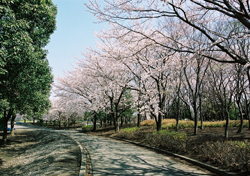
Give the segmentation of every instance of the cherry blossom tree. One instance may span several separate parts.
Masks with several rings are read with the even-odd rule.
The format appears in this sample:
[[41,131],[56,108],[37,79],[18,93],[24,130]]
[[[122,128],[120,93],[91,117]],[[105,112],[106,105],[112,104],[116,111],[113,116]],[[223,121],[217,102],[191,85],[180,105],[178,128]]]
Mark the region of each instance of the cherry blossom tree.
[[153,116],[156,121],[157,125],[157,130],[161,130],[161,125],[162,119],[165,113],[165,107],[168,99],[170,99],[171,87],[171,83],[173,70],[176,70],[180,64],[179,61],[171,50],[169,50],[161,46],[156,44],[150,40],[147,40],[139,35],[132,33],[125,29],[123,30],[119,30],[119,25],[118,27],[114,25],[109,31],[103,32],[99,36],[102,42],[106,44],[102,49],[105,53],[109,53],[107,57],[112,57],[119,61],[120,67],[126,66],[124,71],[128,70],[133,77],[133,81],[130,81],[128,87],[130,89],[138,92],[137,99],[138,104],[137,109],[139,115],[140,113],[140,104],[144,103],[143,108],[150,110],[150,114]]
[[[207,58],[220,62],[235,63],[239,63],[244,65],[249,62],[248,56],[249,50],[249,4],[245,1],[221,1],[199,0],[186,0],[182,1],[178,0],[159,0],[139,1],[125,0],[115,1],[107,0],[103,7],[95,0],[89,0],[89,4],[86,5],[91,13],[92,13],[97,17],[99,21],[107,21],[111,23],[116,24],[131,31],[141,35],[155,42],[163,45],[168,48],[181,52],[198,53]],[[193,48],[172,37],[171,33],[165,33],[162,30],[162,26],[166,26],[173,21],[179,25],[179,32],[185,31],[187,25],[205,38],[206,45],[201,48]],[[154,33],[158,33],[164,35],[175,42],[175,46],[163,43],[139,30],[134,27],[142,24],[145,25],[151,24],[155,28]],[[207,55],[206,52],[200,52],[203,51],[212,51],[215,53],[221,52],[227,57],[219,59],[213,55]],[[162,24],[159,26],[155,25],[157,24]],[[194,39],[192,42],[196,42]]]

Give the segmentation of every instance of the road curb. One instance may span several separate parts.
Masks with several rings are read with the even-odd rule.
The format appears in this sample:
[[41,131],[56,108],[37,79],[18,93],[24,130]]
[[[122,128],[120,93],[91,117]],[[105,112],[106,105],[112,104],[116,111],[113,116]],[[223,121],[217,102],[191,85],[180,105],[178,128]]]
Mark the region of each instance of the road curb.
[[83,146],[81,145],[79,141],[75,140],[71,135],[68,135],[64,133],[60,133],[63,135],[69,137],[74,141],[75,141],[80,149],[81,153],[81,165],[80,169],[79,176],[85,176],[86,172],[86,161],[85,154],[84,150],[85,151]]
[[31,125],[31,124],[20,123],[21,125],[28,126],[32,126],[32,127],[40,130],[51,131],[52,131],[65,136],[70,138],[71,139],[77,144],[80,149],[81,153],[81,165],[79,175],[80,176],[90,175],[87,173],[86,175],[86,170],[87,164],[86,166],[86,161],[85,152],[87,156],[87,152],[88,153],[86,148],[85,148],[76,140],[70,135],[69,134],[65,134],[64,131],[57,130],[50,128],[43,127]]
[[197,160],[186,157],[178,154],[174,153],[161,149],[145,145],[132,141],[119,138],[115,137],[107,137],[109,138],[126,142],[133,144],[137,146],[144,147],[158,152],[163,153],[168,155],[173,156],[186,161],[193,164],[205,169],[212,172],[222,176],[236,176],[237,174],[230,172],[225,171],[214,166],[209,165],[201,162]]

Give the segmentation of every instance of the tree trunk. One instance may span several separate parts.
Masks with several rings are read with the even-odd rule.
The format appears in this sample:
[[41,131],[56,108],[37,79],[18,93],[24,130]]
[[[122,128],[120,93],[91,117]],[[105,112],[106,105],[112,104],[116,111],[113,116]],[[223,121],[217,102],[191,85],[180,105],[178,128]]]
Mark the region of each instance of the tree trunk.
[[7,118],[7,114],[5,113],[7,113],[5,109],[4,114],[3,119],[4,117],[3,122],[3,133],[2,142],[4,146],[7,142],[7,122],[8,122]]
[[124,117],[121,117],[121,121],[120,128],[122,128],[124,120]]
[[228,139],[228,132],[229,118],[229,113],[230,112],[226,111],[226,122],[225,129],[224,138],[227,139]]
[[197,133],[198,123],[198,119],[196,107],[194,109],[194,135],[198,134]]
[[238,130],[237,133],[241,133],[241,132],[243,128],[243,119],[244,121],[243,117],[242,110],[240,103],[237,103],[239,108],[240,121],[240,125]]
[[141,115],[139,111],[138,110],[137,119],[137,127],[140,127]]
[[[248,123],[249,125],[248,130],[250,130],[250,107],[249,103],[247,103],[248,117]],[[250,76],[249,72],[250,68],[248,66],[247,71],[248,83],[249,89],[250,91]]]
[[95,112],[93,123],[93,131],[96,131],[96,128],[97,116]]
[[179,109],[180,103],[180,98],[178,97],[177,103],[177,107],[176,112],[177,110],[176,119],[176,131],[180,130],[179,129],[179,123],[180,109],[179,111],[180,107]]
[[4,126],[3,133],[2,141],[3,145],[6,145],[7,143],[7,132],[8,122],[12,114],[14,109],[11,108],[10,110],[9,108],[8,115],[6,110],[4,111],[4,115],[3,119],[4,117],[3,122]]
[[100,118],[100,128],[102,128],[102,124],[103,122]]
[[117,126],[116,119],[117,118],[113,117],[113,123],[115,130],[116,133],[117,131]]
[[158,115],[158,121],[156,121],[157,129],[157,131],[161,131],[162,129],[162,116],[160,112]]
[[116,122],[116,132],[119,132],[120,128],[119,127],[119,120],[117,112],[117,109],[116,112],[116,118],[115,116]]
[[179,129],[179,116],[177,116],[176,119],[176,131],[180,130]]
[[248,117],[248,126],[249,124],[248,130],[250,130],[250,107],[248,103],[247,107],[248,111],[247,115]]
[[120,130],[119,125],[117,120],[116,131],[117,132],[121,131]]
[[200,120],[201,124],[200,129],[204,129],[203,124],[203,119],[202,112],[202,108],[201,95],[199,95],[199,110]]
[[11,120],[11,136],[14,136],[14,124],[16,116],[16,113],[13,113]]

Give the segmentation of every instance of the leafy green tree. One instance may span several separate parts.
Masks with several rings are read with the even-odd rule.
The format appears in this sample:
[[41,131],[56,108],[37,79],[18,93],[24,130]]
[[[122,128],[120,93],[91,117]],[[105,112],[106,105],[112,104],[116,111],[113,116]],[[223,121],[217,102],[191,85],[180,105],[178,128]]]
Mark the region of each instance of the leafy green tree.
[[4,131],[3,140],[5,143],[7,136],[7,123],[15,110],[22,114],[30,114],[43,111],[50,106],[49,99],[49,94],[53,78],[49,64],[46,58],[47,51],[42,48],[49,42],[49,38],[55,29],[56,25],[55,17],[57,12],[56,6],[54,6],[51,0],[20,0],[6,1],[4,0],[0,2],[0,62],[0,99],[1,101],[5,100],[10,105],[2,109],[5,126]]
[[[134,100],[133,102],[133,97],[131,93],[131,90],[129,89],[125,89],[124,94],[124,99],[121,103],[120,108],[121,124],[121,128],[125,119],[125,124],[127,124],[131,119],[131,118],[136,111],[136,109],[137,108],[133,107]],[[138,124],[140,124],[139,117],[138,119]]]

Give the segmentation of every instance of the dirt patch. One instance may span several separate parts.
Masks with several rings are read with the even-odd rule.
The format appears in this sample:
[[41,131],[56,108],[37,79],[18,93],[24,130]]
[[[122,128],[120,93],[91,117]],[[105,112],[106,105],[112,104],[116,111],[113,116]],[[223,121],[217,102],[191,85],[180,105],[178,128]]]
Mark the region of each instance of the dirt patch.
[[81,155],[80,150],[74,141],[67,137],[55,132],[40,130],[15,130],[15,136],[8,136],[8,141],[6,146],[0,146],[0,175],[4,176],[15,175],[58,175],[69,176],[73,175],[77,176],[79,174],[80,164],[80,159]]

